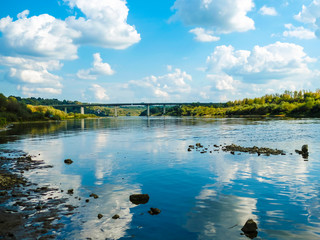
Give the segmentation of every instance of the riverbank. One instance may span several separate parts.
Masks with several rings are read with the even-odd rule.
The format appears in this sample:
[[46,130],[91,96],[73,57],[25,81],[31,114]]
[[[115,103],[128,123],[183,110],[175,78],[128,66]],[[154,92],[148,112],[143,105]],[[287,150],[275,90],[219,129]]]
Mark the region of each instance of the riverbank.
[[24,175],[25,172],[32,171],[40,171],[48,168],[52,168],[53,166],[45,164],[43,160],[34,160],[35,156],[31,156],[21,151],[13,150],[0,150],[0,239],[56,239],[58,231],[63,227],[63,224],[57,222],[63,215],[72,213],[74,207],[66,204],[68,199],[59,194],[62,190],[47,185],[43,185],[29,181]]

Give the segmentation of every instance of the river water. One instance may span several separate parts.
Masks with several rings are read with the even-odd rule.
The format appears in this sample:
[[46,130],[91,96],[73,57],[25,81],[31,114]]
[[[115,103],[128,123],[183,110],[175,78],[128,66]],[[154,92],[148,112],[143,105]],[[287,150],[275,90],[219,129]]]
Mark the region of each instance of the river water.
[[[251,218],[258,223],[258,239],[320,239],[320,119],[216,119],[155,117],[149,118],[133,117],[78,120],[56,122],[16,124],[11,130],[0,133],[1,149],[13,149],[22,150],[43,160],[54,167],[24,172],[31,181],[61,189],[61,197],[69,197],[69,202],[77,207],[72,215],[62,217],[60,221],[65,227],[58,232],[59,239],[137,239],[141,240],[186,239],[249,239],[240,231],[246,221]],[[239,155],[221,151],[214,151],[213,145],[223,145],[232,143],[246,147],[258,146],[284,150],[286,155],[267,156],[245,153]],[[129,195],[143,192],[150,195],[148,204],[134,205],[129,200]],[[199,143],[208,148],[208,152],[203,154],[195,150],[188,152],[188,145]],[[310,153],[307,161],[294,151],[300,149],[303,144],[308,144]],[[151,215],[147,212],[151,207],[158,208],[162,211],[159,215]],[[99,198],[85,202],[91,193],[97,194]],[[70,166],[63,163],[68,157],[74,161]],[[73,188],[74,192],[72,196],[68,196],[67,190]],[[116,214],[120,215],[120,219],[111,219]],[[96,218],[99,213],[104,216],[100,219]]]

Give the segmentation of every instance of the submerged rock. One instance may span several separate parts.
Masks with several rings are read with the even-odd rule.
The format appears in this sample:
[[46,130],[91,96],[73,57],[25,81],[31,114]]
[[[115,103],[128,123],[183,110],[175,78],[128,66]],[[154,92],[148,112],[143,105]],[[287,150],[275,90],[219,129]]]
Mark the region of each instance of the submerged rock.
[[69,189],[67,192],[69,195],[70,193],[70,195],[74,193],[74,190],[73,189]]
[[244,152],[248,153],[253,154],[257,153],[259,155],[263,154],[267,156],[274,155],[285,155],[285,152],[282,150],[274,149],[263,147],[260,148],[256,146],[250,147],[244,147],[233,144],[229,145],[227,145],[222,147],[222,150],[226,152],[231,152],[229,153],[233,154],[236,152]]
[[131,197],[129,198],[132,203],[137,205],[142,204],[146,204],[149,200],[149,195],[147,194],[134,194],[129,196]]
[[157,215],[162,211],[160,209],[156,208],[150,208],[150,210],[148,212],[149,214],[153,215]]
[[70,159],[66,159],[65,158],[64,163],[69,165],[73,163],[74,162]]
[[304,153],[307,153],[308,151],[308,145],[303,145],[301,150],[303,154]]
[[91,195],[90,193],[90,197],[92,197],[96,199],[99,197],[97,194],[92,193]]
[[196,143],[196,147],[201,148],[204,146],[200,143]]
[[103,215],[99,213],[97,217],[99,218],[97,219],[101,219],[103,216]]
[[116,214],[111,218],[114,219],[119,219],[121,217],[117,214]]
[[301,149],[302,150],[295,150],[295,152],[301,155],[302,155],[303,158],[307,160],[309,155],[308,146],[309,145],[303,145]]
[[257,225],[255,221],[251,219],[250,219],[248,220],[247,220],[245,224],[241,229],[244,233],[244,235],[245,235],[250,238],[252,239],[256,237],[257,237],[258,234],[257,229],[258,229]]

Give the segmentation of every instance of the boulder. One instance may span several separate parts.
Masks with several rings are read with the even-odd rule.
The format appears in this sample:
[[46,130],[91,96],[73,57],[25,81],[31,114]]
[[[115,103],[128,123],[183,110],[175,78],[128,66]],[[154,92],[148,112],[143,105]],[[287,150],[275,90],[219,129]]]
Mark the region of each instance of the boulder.
[[250,219],[248,220],[247,220],[245,224],[241,229],[244,233],[244,235],[245,235],[250,238],[252,239],[256,237],[257,237],[258,234],[257,229],[258,229],[257,225],[255,221],[251,219]]
[[91,195],[90,193],[90,197],[92,197],[96,199],[99,197],[97,194],[92,193]]
[[97,219],[101,219],[103,216],[103,215],[99,213],[97,217],[99,218]]
[[111,218],[114,219],[119,219],[121,217],[117,214],[116,214]]
[[69,194],[73,194],[74,192],[74,190],[72,189],[70,189],[66,192]]
[[132,203],[137,205],[142,204],[146,204],[149,200],[149,195],[147,194],[134,194],[129,196],[131,197],[129,198]]
[[162,211],[160,209],[156,208],[150,208],[150,210],[148,212],[149,214],[153,215],[157,215]]
[[301,149],[302,153],[308,153],[308,145],[303,145]]
[[65,158],[64,163],[69,165],[73,163],[74,162],[70,159],[66,159]]

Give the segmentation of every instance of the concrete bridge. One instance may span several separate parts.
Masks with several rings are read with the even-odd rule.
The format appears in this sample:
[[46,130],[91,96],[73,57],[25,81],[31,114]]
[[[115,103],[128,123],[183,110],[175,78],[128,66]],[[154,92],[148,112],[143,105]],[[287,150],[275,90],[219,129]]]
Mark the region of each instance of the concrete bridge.
[[[67,109],[70,107],[79,107],[80,109],[80,113],[83,114],[85,113],[84,110],[85,107],[110,107],[114,107],[115,111],[114,116],[116,117],[118,116],[117,111],[117,107],[126,106],[126,107],[131,106],[146,106],[147,108],[147,116],[150,116],[150,106],[163,106],[163,114],[167,113],[166,112],[166,106],[175,106],[190,105],[195,103],[160,103],[162,102],[156,103],[147,103],[141,102],[143,103],[110,103],[102,104],[98,103],[82,104],[68,104],[54,105],[50,105],[55,108],[57,107],[60,108],[64,108],[64,110],[67,114]],[[217,103],[198,103],[200,105],[215,104]]]

